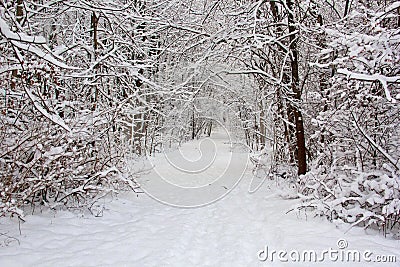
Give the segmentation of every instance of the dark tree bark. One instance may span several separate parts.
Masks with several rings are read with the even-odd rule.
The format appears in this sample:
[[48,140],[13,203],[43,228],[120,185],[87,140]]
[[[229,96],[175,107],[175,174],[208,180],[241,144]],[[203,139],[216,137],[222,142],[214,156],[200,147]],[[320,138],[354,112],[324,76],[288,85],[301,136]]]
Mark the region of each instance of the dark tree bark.
[[397,24],[400,29],[400,7],[398,7],[397,10],[398,17]]
[[[24,8],[23,4],[23,0],[17,0],[16,7],[16,20],[18,24],[21,24],[23,19],[23,8]],[[16,85],[16,80],[18,76],[18,72],[17,70],[13,70],[11,76],[12,76],[11,83],[11,88],[14,89],[15,89]]]
[[[93,38],[93,50],[94,48],[92,61],[94,62],[95,61],[97,57],[98,43],[98,28],[99,16],[96,16],[96,14],[94,10],[91,15],[91,34]],[[95,112],[97,104],[98,98],[98,90],[97,85],[95,85],[94,92],[94,96],[91,95],[90,98],[92,105],[91,110]],[[95,69],[99,68],[98,64],[97,66],[96,64]],[[93,92],[89,91],[90,95],[91,94]]]
[[288,11],[288,19],[289,37],[290,43],[289,47],[291,55],[290,57],[291,65],[291,75],[292,81],[291,86],[295,101],[295,105],[292,105],[294,116],[296,129],[297,147],[298,175],[305,174],[307,170],[306,151],[305,142],[304,127],[302,115],[300,109],[301,95],[301,91],[299,87],[299,67],[297,47],[298,38],[297,37],[294,16],[293,4],[293,0],[286,0]]
[[350,0],[346,0],[345,6],[344,17],[346,17],[348,15],[350,7]]

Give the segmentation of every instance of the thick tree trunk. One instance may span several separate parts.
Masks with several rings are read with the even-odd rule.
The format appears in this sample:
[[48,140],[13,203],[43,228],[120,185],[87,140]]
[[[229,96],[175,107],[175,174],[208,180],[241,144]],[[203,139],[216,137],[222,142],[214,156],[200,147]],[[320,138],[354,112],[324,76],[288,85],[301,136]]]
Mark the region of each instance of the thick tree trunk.
[[297,48],[297,37],[295,23],[294,19],[293,0],[287,0],[288,14],[288,25],[290,37],[289,36],[290,43],[289,47],[291,55],[290,59],[291,61],[291,71],[292,81],[291,85],[295,100],[296,100],[296,104],[292,106],[294,115],[296,129],[297,147],[298,175],[305,174],[307,170],[306,151],[305,142],[304,127],[302,115],[300,110],[301,96],[301,91],[299,87],[299,66]]
[[212,132],[212,129],[213,123],[211,119],[209,123],[208,122],[207,132],[207,136],[210,137]]
[[345,4],[344,17],[346,17],[348,15],[350,7],[350,0],[346,0]]
[[99,17],[97,17],[95,11],[93,11],[91,17],[92,37],[93,35],[93,46],[95,51],[95,53],[98,47],[98,33],[97,29]]

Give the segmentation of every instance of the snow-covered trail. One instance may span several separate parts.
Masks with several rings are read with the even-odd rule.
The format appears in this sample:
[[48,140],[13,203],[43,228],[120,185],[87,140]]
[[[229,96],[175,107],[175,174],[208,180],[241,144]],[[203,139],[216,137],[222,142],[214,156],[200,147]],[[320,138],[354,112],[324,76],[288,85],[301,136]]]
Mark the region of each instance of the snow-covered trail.
[[[375,255],[397,255],[397,263],[377,263],[331,262],[328,257],[319,265],[326,266],[399,266],[400,256],[400,241],[385,239],[373,231],[365,233],[362,229],[353,229],[345,233],[348,228],[338,228],[321,218],[307,218],[304,214],[286,213],[298,200],[284,200],[267,188],[268,183],[252,194],[248,193],[248,188],[252,178],[251,171],[247,168],[242,179],[232,191],[220,200],[199,208],[178,208],[163,204],[143,194],[138,197],[132,193],[123,193],[117,198],[104,200],[106,209],[101,217],[97,217],[60,211],[55,214],[47,211],[37,215],[27,216],[26,223],[21,224],[22,235],[19,235],[18,224],[5,219],[0,220],[0,233],[17,238],[19,242],[4,235],[0,236],[0,266],[216,266],[311,266],[311,262],[280,262],[275,254],[274,262],[259,260],[260,253],[267,245],[269,250],[280,250],[293,251],[314,250],[318,252],[330,249],[338,249],[337,240],[344,239],[348,244],[348,249],[363,251],[368,250]],[[158,170],[171,179],[182,185],[200,185],[210,183],[213,173],[221,171],[224,160],[231,153],[226,148],[226,143],[219,135],[214,140],[221,157],[215,160],[214,165],[191,182],[188,173],[178,175],[176,168],[168,167],[162,159],[156,160]],[[153,195],[161,194],[160,185],[151,181],[155,174],[151,173],[143,179]],[[196,156],[197,141],[184,146],[182,153],[188,158]],[[168,194],[160,196],[177,204],[180,200],[186,202],[187,196],[180,197]],[[230,189],[224,184],[217,183],[211,194],[219,194]],[[245,156],[243,152],[237,151],[239,157]]]

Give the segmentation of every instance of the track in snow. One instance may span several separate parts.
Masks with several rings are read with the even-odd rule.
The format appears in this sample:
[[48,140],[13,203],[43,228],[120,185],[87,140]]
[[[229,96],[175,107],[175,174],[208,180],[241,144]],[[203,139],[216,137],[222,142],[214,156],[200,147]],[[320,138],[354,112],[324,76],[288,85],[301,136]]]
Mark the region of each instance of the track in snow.
[[[247,192],[252,179],[250,168],[245,170],[243,179],[239,181],[242,165],[236,164],[231,177],[239,182],[236,187],[229,179],[214,182],[215,174],[220,174],[227,162],[226,158],[233,155],[242,160],[247,160],[247,154],[240,150],[232,152],[223,136],[212,136],[218,156],[210,167],[202,174],[181,173],[162,158],[154,159],[157,171],[171,184],[186,187],[209,186],[211,194],[205,196],[201,194],[207,191],[199,191],[190,198],[186,195],[178,195],[179,188],[170,187],[168,191],[153,172],[142,179],[146,189],[152,194],[152,198],[143,194],[138,197],[132,193],[123,193],[117,198],[106,200],[103,218],[61,211],[55,214],[49,211],[26,218],[27,222],[21,225],[22,236],[18,234],[18,223],[3,218],[0,222],[0,233],[18,238],[20,245],[14,239],[1,236],[2,246],[0,250],[0,266],[219,266],[310,266],[310,262],[283,263],[275,258],[274,262],[258,260],[259,253],[267,246],[271,250],[315,250],[320,252],[329,248],[338,249],[337,244],[338,239],[346,239],[349,249],[362,251],[369,250],[376,255],[395,255],[400,262],[400,241],[385,239],[374,232],[365,232],[357,227],[345,233],[348,228],[338,228],[321,218],[307,218],[306,214],[286,213],[298,200],[282,200],[273,190],[273,185],[264,184],[258,191],[252,194]],[[194,161],[199,158],[198,147],[200,140],[184,145],[181,151],[187,159]],[[327,259],[321,265],[326,266],[399,266],[393,263],[379,264],[332,262]],[[153,198],[169,201],[175,204],[209,204],[198,208],[178,208],[163,204]],[[217,196],[222,196],[231,189],[233,190],[223,198],[217,201],[203,202]],[[195,169],[208,162],[204,161],[193,167]]]

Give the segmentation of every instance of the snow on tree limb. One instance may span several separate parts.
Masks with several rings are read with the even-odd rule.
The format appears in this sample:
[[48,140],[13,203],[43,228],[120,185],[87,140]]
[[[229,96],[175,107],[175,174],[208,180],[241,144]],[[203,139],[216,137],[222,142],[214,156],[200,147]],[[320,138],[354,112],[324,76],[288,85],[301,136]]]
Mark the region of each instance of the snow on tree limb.
[[400,80],[400,76],[396,76],[390,77],[379,74],[374,74],[370,75],[366,74],[352,72],[346,69],[341,68],[336,71],[339,72],[337,73],[346,75],[349,79],[361,80],[366,81],[379,81],[382,85],[385,91],[385,93],[387,100],[391,102],[395,102],[396,100],[392,98],[390,92],[388,88],[388,84],[386,83],[394,83],[399,81]]
[[37,110],[43,115],[47,118],[54,123],[58,125],[64,129],[69,132],[71,132],[71,130],[65,123],[58,115],[48,113],[42,106],[36,96],[25,86],[24,87],[25,91]]
[[11,31],[10,27],[8,26],[7,22],[0,18],[0,31],[3,36],[8,40],[9,40],[12,45],[20,49],[25,51],[30,52],[56,66],[66,69],[79,69],[74,67],[69,66],[57,59],[49,52],[39,48],[37,45],[42,46],[46,45],[46,39],[41,36],[30,36],[24,33],[20,32],[16,33]]
[[0,29],[1,33],[6,39],[11,40],[28,43],[35,44],[46,44],[46,40],[44,37],[40,36],[31,36],[27,35],[24,33],[16,33],[12,32],[10,28],[6,22],[0,16]]
[[368,141],[373,147],[374,147],[387,159],[399,170],[400,170],[400,167],[399,160],[396,161],[393,157],[386,152],[382,147],[373,140],[357,122],[358,121],[356,117],[352,112],[351,114],[353,118],[353,122],[356,127],[361,133]]
[[66,69],[77,69],[79,68],[69,66],[66,64],[58,60],[49,53],[43,51],[37,47],[33,45],[21,43],[16,41],[11,41],[12,44],[22,50],[24,50],[30,52],[56,66]]

